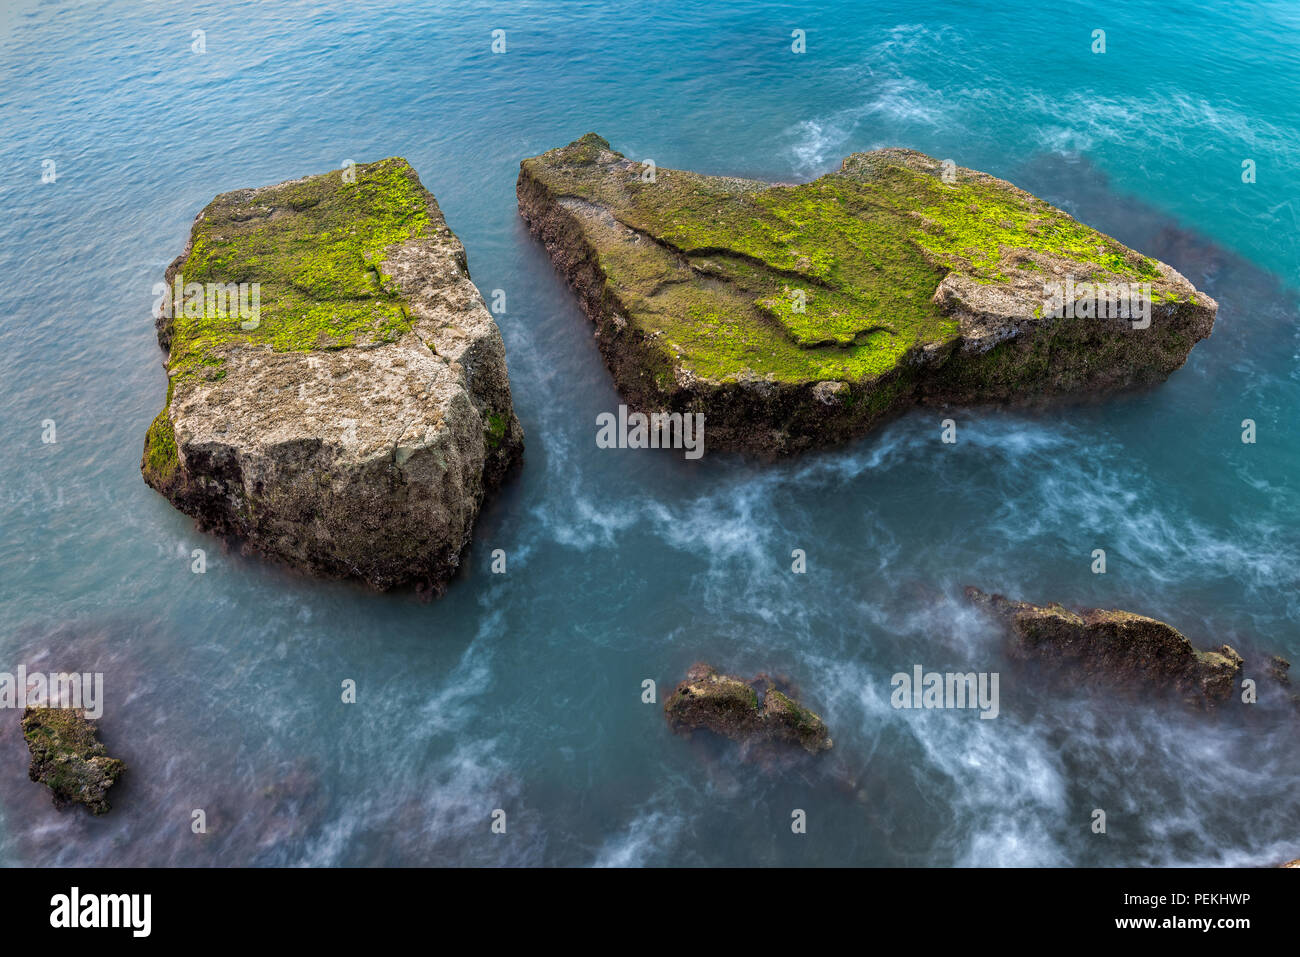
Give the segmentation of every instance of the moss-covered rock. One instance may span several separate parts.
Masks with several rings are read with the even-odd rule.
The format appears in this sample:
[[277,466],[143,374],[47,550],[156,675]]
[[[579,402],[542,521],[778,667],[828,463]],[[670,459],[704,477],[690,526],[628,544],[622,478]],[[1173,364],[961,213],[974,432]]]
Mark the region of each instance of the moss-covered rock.
[[[1135,252],[1008,183],[965,168],[950,169],[920,152],[892,149],[850,155],[838,171],[802,185],[780,185],[659,168],[652,175],[593,133],[569,145],[522,161],[517,188],[519,208],[595,321],[605,358],[628,401],[640,409],[705,412],[710,445],[783,454],[857,435],[889,413],[915,401],[1014,400],[1055,393],[1084,392],[1159,381],[1183,363],[1194,343],[1210,334],[1217,305],[1172,268]],[[1134,329],[1130,320],[1045,317],[1045,286],[1071,283],[1151,284],[1150,328]]]
[[722,674],[708,664],[695,664],[665,703],[665,717],[675,732],[703,728],[740,742],[785,742],[797,744],[813,754],[833,746],[828,730],[820,717],[777,688],[774,682],[764,675],[748,681]]
[[29,778],[50,788],[55,806],[60,809],[72,803],[82,803],[92,814],[101,815],[111,809],[106,793],[126,768],[123,762],[108,756],[105,747],[98,739],[96,725],[77,709],[26,707],[21,722],[22,730],[31,755]]
[[1007,626],[1012,638],[1011,652],[1015,657],[1036,659],[1067,670],[1071,680],[1086,684],[1130,684],[1155,690],[1169,689],[1194,702],[1215,705],[1232,698],[1244,665],[1242,655],[1226,644],[1212,651],[1196,651],[1190,640],[1165,622],[1127,611],[1090,609],[1073,612],[1058,604],[1039,606],[984,593],[974,587],[965,589],[969,599],[997,616]]
[[457,567],[483,499],[521,455],[523,433],[513,410],[501,334],[469,277],[463,248],[407,161],[392,158],[342,171],[219,195],[197,216],[185,251],[169,268],[155,320],[169,378],[166,405],[147,431],[141,468],[146,481],[207,530],[240,538],[246,547],[320,575],[359,578],[380,589],[411,581],[440,589]]

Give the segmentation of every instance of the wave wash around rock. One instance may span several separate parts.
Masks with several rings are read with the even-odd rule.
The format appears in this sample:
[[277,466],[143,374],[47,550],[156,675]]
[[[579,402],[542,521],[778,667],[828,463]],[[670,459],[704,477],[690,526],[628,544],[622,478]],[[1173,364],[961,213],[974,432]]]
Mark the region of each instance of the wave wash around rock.
[[[657,168],[627,159],[594,133],[568,145],[522,161],[517,190],[520,213],[576,291],[596,327],[605,359],[628,402],[640,409],[706,413],[710,446],[780,454],[825,445],[863,433],[884,416],[915,401],[970,402],[1106,390],[1160,381],[1184,363],[1193,345],[1210,334],[1218,305],[1173,269],[1124,246],[1005,181],[900,148],[852,154],[838,171],[797,186]],[[1115,290],[1147,295],[1144,319],[1090,316],[1095,311],[1118,313]]]
[[512,406],[502,337],[467,271],[464,249],[405,159],[391,158],[334,172],[218,196],[196,217],[186,251],[170,265],[155,316],[169,379],[166,406],[148,429],[142,464],[143,478],[207,531],[239,537],[247,548],[322,576],[359,578],[380,589],[410,581],[438,589],[455,572],[486,492],[497,486],[522,451],[522,432]]

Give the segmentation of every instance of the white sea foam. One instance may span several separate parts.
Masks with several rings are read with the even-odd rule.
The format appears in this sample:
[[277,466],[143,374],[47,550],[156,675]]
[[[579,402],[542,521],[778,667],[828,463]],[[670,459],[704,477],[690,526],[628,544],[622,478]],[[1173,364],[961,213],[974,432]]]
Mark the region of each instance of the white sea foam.
[[[940,96],[924,84],[914,80],[900,77],[878,80],[871,96],[862,104],[835,112],[827,116],[802,120],[789,128],[785,135],[792,141],[788,147],[794,169],[802,175],[828,171],[828,167],[841,158],[846,145],[868,121],[892,124],[889,129],[910,125],[937,127],[945,121],[945,109]],[[886,144],[874,142],[869,148]]]
[[682,815],[659,809],[643,810],[619,833],[607,839],[598,852],[592,866],[600,868],[612,868],[662,865],[668,863],[664,858],[674,847],[687,822]]

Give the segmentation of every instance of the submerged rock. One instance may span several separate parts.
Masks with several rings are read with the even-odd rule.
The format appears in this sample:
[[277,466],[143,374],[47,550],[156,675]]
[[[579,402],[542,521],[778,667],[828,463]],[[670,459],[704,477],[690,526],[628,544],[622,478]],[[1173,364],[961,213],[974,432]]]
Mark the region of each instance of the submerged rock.
[[381,590],[410,580],[439,590],[457,567],[485,494],[500,482],[522,450],[522,431],[513,411],[502,337],[467,271],[464,249],[405,159],[391,158],[352,169],[218,195],[195,219],[188,246],[166,271],[167,291],[157,308],[156,323],[169,377],[166,406],[148,429],[142,463],[143,478],[207,531],[239,537],[247,548],[323,576],[360,578]]
[[26,707],[20,724],[31,755],[29,778],[50,788],[56,809],[72,803],[84,804],[94,815],[105,814],[110,808],[106,793],[126,768],[122,761],[107,756],[106,747],[98,740],[96,726],[78,709]]
[[1224,702],[1233,696],[1244,662],[1240,654],[1226,644],[1213,651],[1197,651],[1188,638],[1162,621],[1126,611],[1091,609],[1073,612],[1056,603],[1042,606],[986,594],[973,587],[966,589],[967,597],[1004,620],[1013,637],[1012,656],[1039,659],[1070,670],[1071,678],[1107,683],[1121,682],[1156,688],[1170,688],[1185,696],[1211,705]]
[[797,744],[813,754],[831,748],[832,742],[827,729],[821,718],[778,689],[771,680],[762,675],[749,682],[723,674],[707,664],[695,664],[665,703],[665,715],[672,729],[678,732],[706,728],[731,739],[743,742],[787,742]]
[[[704,412],[711,446],[782,454],[839,441],[865,431],[887,414],[915,401],[1011,400],[1056,393],[1089,392],[1159,381],[1183,364],[1193,344],[1209,335],[1218,305],[1169,266],[1135,252],[1005,181],[900,148],[852,154],[838,171],[802,185],[781,185],[646,166],[623,157],[598,135],[588,134],[572,144],[522,161],[517,190],[520,213],[571,284],[595,325],[605,359],[628,403],[646,411]],[[1149,284],[1149,319],[1084,317],[1101,301],[1130,313],[1141,304],[1118,296]],[[1057,293],[1062,313],[1079,318],[1052,318]]]
[[1283,657],[1274,655],[1269,658],[1268,671],[1273,680],[1282,685],[1290,685],[1289,668],[1290,670],[1290,662]]

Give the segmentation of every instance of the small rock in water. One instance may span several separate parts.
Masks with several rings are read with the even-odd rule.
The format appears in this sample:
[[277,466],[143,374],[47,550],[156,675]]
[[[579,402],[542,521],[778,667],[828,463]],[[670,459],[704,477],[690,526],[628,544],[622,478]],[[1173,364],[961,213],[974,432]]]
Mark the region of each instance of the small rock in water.
[[[678,731],[706,728],[726,737],[745,743],[769,741],[797,744],[813,754],[832,747],[828,730],[820,717],[778,689],[770,680],[762,675],[750,682],[720,673],[709,664],[695,664],[665,703],[665,715],[673,730]],[[756,685],[763,687],[761,695]]]
[[1015,638],[1011,653],[1017,657],[1033,658],[1071,669],[1073,675],[1106,683],[1122,682],[1172,688],[1190,699],[1209,705],[1223,703],[1233,695],[1245,659],[1226,643],[1213,651],[1197,651],[1189,640],[1168,623],[1122,610],[1085,609],[1075,613],[1056,603],[1043,606],[986,594],[970,586],[966,596],[1001,619]]
[[106,793],[126,768],[121,760],[107,756],[105,746],[98,740],[96,726],[77,709],[26,707],[22,720],[22,730],[32,757],[28,777],[51,788],[56,809],[75,803],[84,804],[92,814],[101,815],[111,809]]

